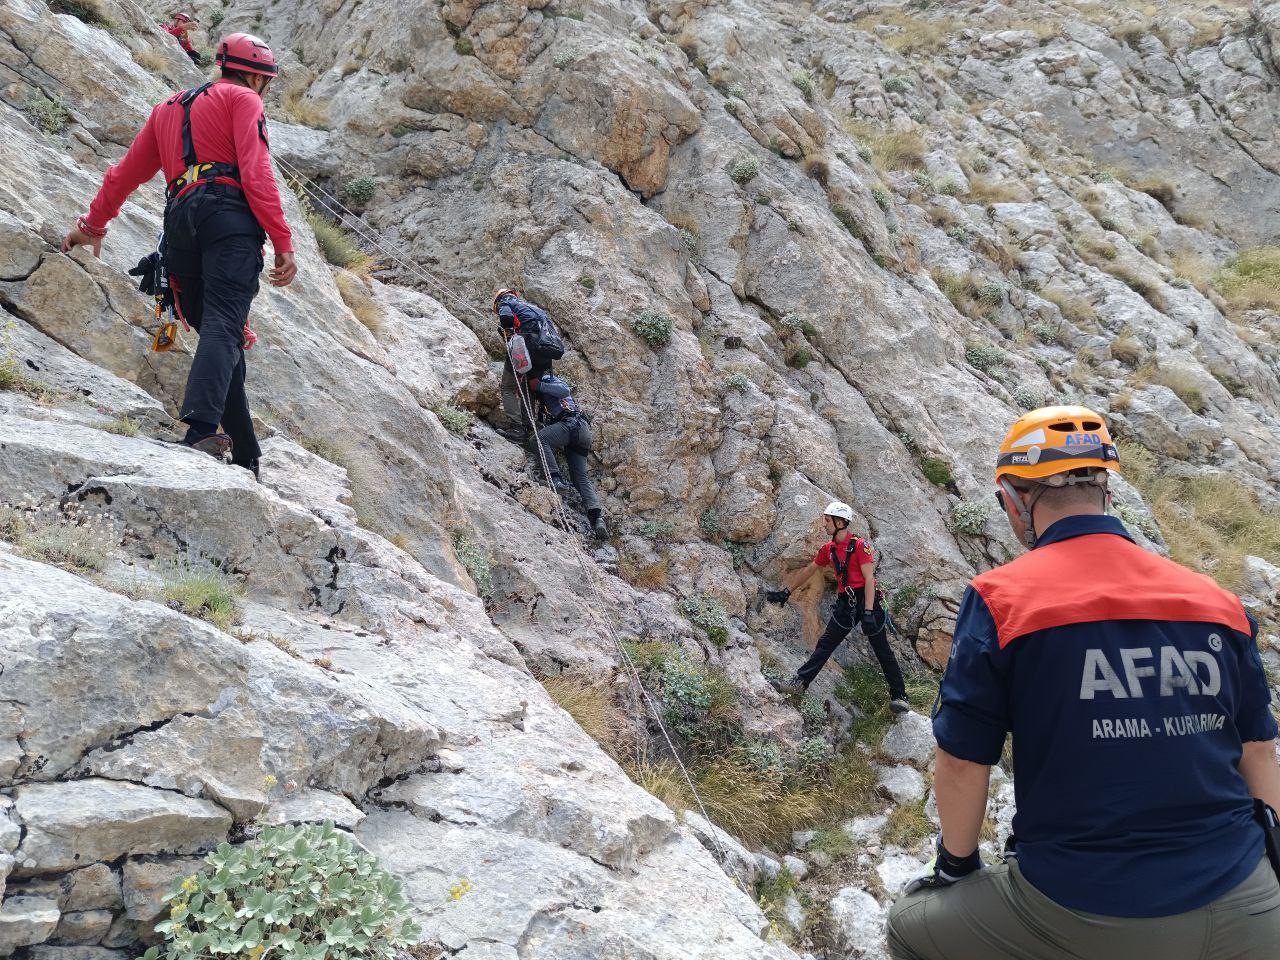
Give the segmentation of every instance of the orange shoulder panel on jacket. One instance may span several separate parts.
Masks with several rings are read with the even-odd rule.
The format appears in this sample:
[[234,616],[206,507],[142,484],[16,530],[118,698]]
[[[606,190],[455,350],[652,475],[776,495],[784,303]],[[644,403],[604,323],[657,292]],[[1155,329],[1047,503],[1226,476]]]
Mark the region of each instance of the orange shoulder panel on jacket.
[[1194,572],[1114,534],[1102,533],[1078,536],[1039,547],[1009,563],[975,577],[972,584],[987,605],[996,624],[1001,649],[1021,636],[1040,630],[1072,624],[1112,620],[1155,620],[1222,624],[1247,636],[1252,631],[1240,600],[1217,585],[1211,578]]

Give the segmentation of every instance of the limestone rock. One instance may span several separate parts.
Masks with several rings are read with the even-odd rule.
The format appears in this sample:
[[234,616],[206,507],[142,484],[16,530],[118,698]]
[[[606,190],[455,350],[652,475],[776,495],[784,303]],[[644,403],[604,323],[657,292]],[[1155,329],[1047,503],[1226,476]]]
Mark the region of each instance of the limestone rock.
[[69,912],[80,912],[102,910],[116,911],[123,905],[120,875],[114,870],[102,862],[71,873],[67,881],[69,888],[61,905],[63,910]]
[[887,955],[884,948],[884,925],[887,915],[885,910],[871,895],[856,887],[849,887],[841,890],[831,902],[830,907],[834,937],[846,955],[871,960],[883,960]]
[[112,861],[127,853],[191,852],[212,847],[224,840],[231,825],[229,813],[214,804],[134,784],[89,778],[66,784],[26,784],[16,791],[16,808],[27,831],[17,853],[16,877],[63,872],[96,861]]
[[895,766],[876,765],[879,786],[882,792],[899,804],[911,803],[924,797],[926,786],[922,774],[912,767],[903,765]]
[[899,717],[884,735],[880,749],[889,756],[897,760],[923,764],[929,762],[934,756],[936,744],[933,735],[931,719],[912,711]]
[[52,937],[53,942],[64,945],[96,945],[110,930],[114,917],[110,909],[78,912],[63,912]]
[[908,854],[899,854],[887,857],[876,866],[876,872],[886,891],[895,896],[901,892],[910,881],[925,874],[929,857],[922,858]]
[[55,900],[37,897],[11,896],[0,905],[0,956],[9,956],[16,948],[42,942],[54,931],[59,922],[60,912]]
[[130,960],[132,955],[127,951],[111,949],[99,946],[71,946],[39,945],[29,948],[28,955],[29,960]]
[[685,811],[681,817],[685,825],[702,845],[721,863],[727,874],[749,889],[753,888],[760,868],[755,856],[728,833],[692,811]]
[[124,864],[122,889],[126,915],[129,919],[148,925],[154,923],[166,909],[163,899],[171,890],[175,882],[199,871],[201,862],[200,858],[179,858],[152,860],[131,859]]
[[354,831],[366,814],[344,797],[325,791],[308,788],[287,795],[282,799],[273,802],[264,815],[265,822],[272,824],[292,824],[333,822],[336,826],[349,831]]

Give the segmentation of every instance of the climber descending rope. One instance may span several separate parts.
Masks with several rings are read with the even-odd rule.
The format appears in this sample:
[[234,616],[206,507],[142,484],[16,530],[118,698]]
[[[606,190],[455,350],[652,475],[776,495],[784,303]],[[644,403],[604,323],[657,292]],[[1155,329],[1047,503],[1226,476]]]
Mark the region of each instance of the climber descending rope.
[[[585,605],[591,620],[612,642],[629,675],[633,690],[648,709],[704,820],[712,822],[698,790],[662,718],[661,712],[642,682],[639,670],[609,616],[600,569],[587,555],[580,544],[563,502],[551,480],[553,473],[546,446],[534,431],[532,445],[551,495],[557,521],[567,538],[589,590]],[[489,322],[487,316],[415,262],[403,256],[369,224],[287,161],[276,157],[281,170],[315,204],[350,229],[374,251],[424,283],[443,302],[451,303]],[[518,393],[524,416],[531,424],[536,422],[534,405],[523,377],[517,377]],[[737,883],[745,889],[746,885],[716,835],[712,834],[711,839],[723,868],[731,872]]]

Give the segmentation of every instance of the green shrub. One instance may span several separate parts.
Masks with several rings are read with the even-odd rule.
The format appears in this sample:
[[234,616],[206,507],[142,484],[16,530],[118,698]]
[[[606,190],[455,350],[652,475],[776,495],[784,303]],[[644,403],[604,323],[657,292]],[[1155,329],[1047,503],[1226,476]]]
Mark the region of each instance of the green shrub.
[[674,322],[670,316],[663,311],[653,308],[643,310],[633,321],[633,329],[638,335],[653,347],[657,347],[667,344],[671,339],[674,326]]
[[370,175],[362,175],[347,182],[344,189],[344,194],[348,200],[360,206],[368,204],[373,197],[377,187],[377,181]]
[[789,367],[800,370],[804,369],[814,358],[812,351],[802,346],[790,354],[787,358],[786,362]]
[[642,522],[636,530],[639,535],[648,539],[663,541],[669,540],[674,532],[674,525],[671,521],[663,520],[654,520]]
[[858,146],[856,153],[861,160],[868,163],[872,161],[875,155],[870,146],[863,144]]
[[951,515],[951,528],[955,533],[968,536],[978,536],[983,532],[991,514],[991,509],[985,500],[964,500],[953,508]]
[[684,598],[679,602],[679,611],[696,626],[704,631],[709,641],[718,647],[723,647],[729,640],[729,621],[727,613],[718,599],[709,595],[702,594]]
[[1006,291],[1003,284],[993,281],[989,281],[978,286],[976,292],[980,302],[992,306],[997,306],[1003,303]]
[[1041,342],[1047,345],[1062,345],[1064,341],[1063,333],[1059,325],[1041,321],[1032,324],[1029,331]]
[[754,737],[745,739],[735,746],[735,752],[747,766],[759,772],[781,774],[785,768],[786,762],[780,745],[774,741]]
[[347,835],[329,822],[319,825],[265,827],[255,842],[237,847],[224,843],[204,858],[205,869],[177,883],[164,899],[169,905],[168,918],[154,927],[167,941],[148,949],[142,960],[213,960],[222,956],[256,959],[263,956],[318,960],[390,960],[421,935],[399,884]]
[[553,56],[552,60],[554,67],[562,69],[574,63],[577,58],[577,50],[574,48],[568,48],[556,52]]
[[793,84],[801,93],[806,102],[812,102],[814,98],[814,84],[811,75],[806,72],[796,72],[791,75],[791,80]]
[[824,703],[820,698],[806,692],[801,698],[799,706],[799,712],[806,728],[811,729],[819,729],[827,723],[827,711]]
[[731,179],[740,184],[748,182],[756,177],[759,171],[759,163],[756,158],[749,156],[740,156],[730,164],[728,172]]
[[1045,392],[1036,384],[1021,384],[1013,390],[1013,397],[1016,403],[1024,410],[1036,409],[1045,405]]
[[24,104],[23,108],[33,122],[46,133],[53,134],[61,132],[71,120],[71,114],[60,94],[56,94],[51,98],[38,94],[29,98]]
[[579,277],[578,282],[580,286],[587,290],[593,290],[596,286],[596,280],[592,277],[585,274]]
[[721,740],[731,729],[733,722],[732,713],[736,711],[736,693],[723,676],[693,664],[683,656],[669,657],[663,667],[662,681],[664,705],[663,712],[664,719],[672,730],[686,740],[696,743],[706,743]]
[[454,538],[455,553],[459,560],[467,571],[475,585],[477,593],[481,598],[487,598],[493,593],[494,585],[492,559],[486,549],[472,540],[465,534],[457,534]]
[[720,527],[720,519],[717,511],[713,509],[708,509],[701,514],[700,521],[700,526],[703,531],[711,535],[715,535],[719,533]]
[[888,190],[878,185],[871,188],[871,194],[874,200],[881,209],[887,211],[891,202],[891,195]]
[[432,406],[432,410],[441,422],[449,431],[459,435],[465,435],[474,422],[475,418],[471,412],[458,407],[451,402],[438,402]]
[[696,253],[698,246],[698,238],[692,231],[686,228],[679,229],[679,237],[682,247],[690,254]]
[[937,188],[938,192],[947,196],[957,196],[963,192],[960,183],[953,178],[946,178]]
[[673,656],[674,648],[670,643],[663,641],[646,641],[634,640],[623,642],[623,646],[647,685],[654,686],[660,684],[667,661]]
[[37,528],[20,537],[17,548],[23,556],[79,572],[99,572],[106,568],[108,557],[91,528],[71,523],[60,523]]
[[726,377],[722,384],[725,391],[732,390],[742,392],[746,391],[750,384],[750,380],[744,372],[740,371],[736,371]]
[[140,431],[140,424],[135,420],[127,416],[120,416],[107,425],[101,428],[106,432],[129,437],[137,436]]
[[227,631],[241,618],[240,599],[243,591],[210,562],[187,562],[179,564],[173,575],[166,577],[160,595],[162,599],[171,603],[187,615],[205,620],[221,630]]
[[912,174],[912,179],[916,185],[927,191],[934,189],[934,182],[932,177],[926,171],[917,171]]
[[886,93],[908,93],[912,91],[914,86],[913,81],[908,77],[899,75],[890,78],[884,82],[883,88]]
[[952,482],[953,476],[949,464],[944,460],[937,458],[923,458],[921,466],[923,475],[930,482],[939,486],[946,486]]
[[474,45],[471,39],[462,35],[456,39],[454,45],[455,52],[460,56],[470,56],[474,55]]
[[1005,366],[1009,358],[1005,351],[998,347],[977,339],[966,341],[965,352],[965,360],[976,369],[988,374]]
[[855,238],[862,240],[865,236],[865,231],[855,212],[841,204],[836,204],[829,207],[832,213],[836,218]]
[[58,13],[68,14],[90,24],[104,26],[110,23],[109,19],[102,7],[101,0],[49,0],[49,7],[53,12]]
[[802,740],[797,751],[797,763],[802,769],[824,766],[830,761],[834,753],[833,745],[824,737],[820,736],[810,736]]

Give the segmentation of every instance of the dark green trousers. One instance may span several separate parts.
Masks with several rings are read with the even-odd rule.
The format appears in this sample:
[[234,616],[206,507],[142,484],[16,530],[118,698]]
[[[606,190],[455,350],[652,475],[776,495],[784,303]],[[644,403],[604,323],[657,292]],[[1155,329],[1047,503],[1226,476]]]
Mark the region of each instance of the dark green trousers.
[[1225,895],[1202,908],[1173,916],[1147,919],[1107,917],[1070,910],[1044,896],[1022,877],[1015,861],[981,871],[948,888],[922,890],[899,899],[890,910],[888,932],[890,955],[896,960],[1275,960],[1280,957],[1280,883],[1265,856],[1250,877]]

